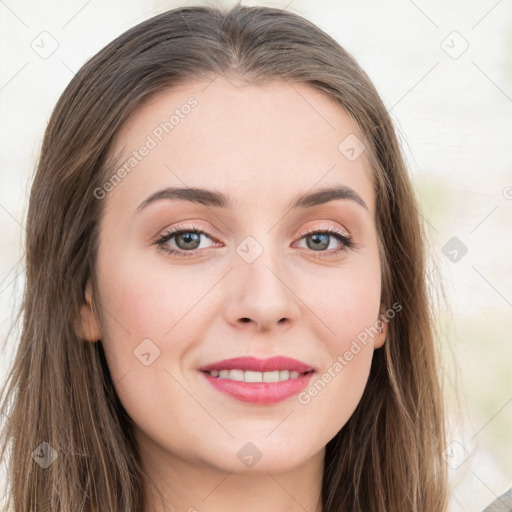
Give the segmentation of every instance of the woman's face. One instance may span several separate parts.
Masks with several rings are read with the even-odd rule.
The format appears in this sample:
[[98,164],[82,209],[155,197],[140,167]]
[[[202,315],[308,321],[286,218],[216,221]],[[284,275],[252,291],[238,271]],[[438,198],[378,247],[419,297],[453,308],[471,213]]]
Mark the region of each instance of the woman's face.
[[[101,338],[114,385],[123,405],[137,427],[136,434],[147,458],[158,464],[179,459],[232,473],[288,471],[313,458],[323,459],[324,446],[343,427],[357,406],[366,384],[374,348],[383,344],[386,332],[361,339],[361,333],[375,326],[380,312],[381,282],[375,218],[375,198],[369,166],[356,123],[325,95],[304,84],[279,82],[258,86],[236,85],[218,76],[212,83],[191,82],[152,98],[127,121],[112,148],[119,161],[105,185],[94,193],[105,207],[101,225],[97,266],[98,290],[94,291],[93,305],[101,319],[101,324],[84,308],[89,340]],[[233,358],[271,359],[277,355],[302,362],[302,368],[286,360],[252,367],[249,360],[215,364]],[[337,193],[314,195],[321,190],[337,188]],[[206,365],[218,371],[203,372]]]

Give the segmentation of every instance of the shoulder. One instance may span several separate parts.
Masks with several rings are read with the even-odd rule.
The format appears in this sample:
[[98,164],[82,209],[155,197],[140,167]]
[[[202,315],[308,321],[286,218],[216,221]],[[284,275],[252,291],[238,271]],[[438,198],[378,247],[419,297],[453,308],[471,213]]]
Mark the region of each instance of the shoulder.
[[512,512],[512,487],[508,491],[499,497],[483,510],[483,512]]

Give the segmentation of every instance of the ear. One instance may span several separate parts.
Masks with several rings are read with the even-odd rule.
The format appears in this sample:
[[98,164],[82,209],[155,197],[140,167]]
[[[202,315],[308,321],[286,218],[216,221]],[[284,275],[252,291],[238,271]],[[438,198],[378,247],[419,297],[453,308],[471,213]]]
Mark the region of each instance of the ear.
[[381,309],[378,320],[376,324],[376,328],[382,328],[382,332],[379,332],[374,338],[374,348],[377,349],[383,346],[386,339],[388,326],[388,322],[384,321],[385,317],[385,308],[381,307]]
[[78,335],[85,340],[91,342],[97,342],[101,337],[100,326],[97,317],[97,305],[94,299],[92,291],[92,284],[89,278],[86,286],[85,293],[85,300],[80,309],[80,316],[79,323],[77,330]]

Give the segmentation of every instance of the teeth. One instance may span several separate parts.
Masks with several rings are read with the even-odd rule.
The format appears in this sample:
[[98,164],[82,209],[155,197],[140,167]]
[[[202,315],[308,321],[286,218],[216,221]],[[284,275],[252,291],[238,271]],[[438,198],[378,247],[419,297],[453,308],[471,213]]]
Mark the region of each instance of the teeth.
[[[263,380],[263,375],[265,375],[261,372],[253,371],[246,371],[241,373],[245,374],[244,375],[244,380],[247,382],[262,382]],[[235,372],[237,371],[236,369]]]
[[228,371],[228,378],[230,378],[233,380],[240,381],[244,381],[244,372],[241,370],[230,370],[232,371]]
[[252,383],[257,382],[278,382],[298,378],[301,374],[296,371],[283,370],[279,371],[262,372],[237,369],[232,370],[214,370],[207,372],[213,377],[233,380],[238,381],[243,381]]

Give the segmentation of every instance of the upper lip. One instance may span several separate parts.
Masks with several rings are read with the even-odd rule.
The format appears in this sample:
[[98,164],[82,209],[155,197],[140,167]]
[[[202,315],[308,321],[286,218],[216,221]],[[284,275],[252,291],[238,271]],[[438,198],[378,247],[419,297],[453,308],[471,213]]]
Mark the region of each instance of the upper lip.
[[299,360],[283,356],[276,356],[266,359],[258,359],[254,357],[239,357],[223,360],[206,365],[199,368],[200,371],[227,370],[232,370],[237,369],[264,372],[287,370],[303,373],[309,372],[315,370],[312,366]]

